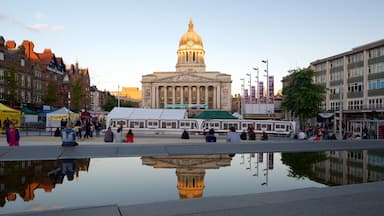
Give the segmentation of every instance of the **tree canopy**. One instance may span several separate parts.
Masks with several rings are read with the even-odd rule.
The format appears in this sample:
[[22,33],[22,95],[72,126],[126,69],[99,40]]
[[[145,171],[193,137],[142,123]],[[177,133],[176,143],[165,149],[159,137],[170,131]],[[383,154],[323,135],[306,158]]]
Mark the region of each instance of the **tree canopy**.
[[15,106],[18,102],[19,97],[18,99],[17,85],[18,85],[16,77],[16,70],[14,65],[12,65],[10,69],[6,71],[5,72],[4,76],[8,91],[6,91],[4,95],[4,99],[10,104],[13,106]]
[[58,83],[52,79],[48,81],[47,89],[46,93],[43,97],[42,99],[44,104],[52,106],[55,106],[59,100],[58,93]]
[[298,117],[302,127],[305,120],[316,116],[321,110],[321,104],[324,98],[325,89],[323,86],[313,83],[313,78],[315,73],[312,69],[306,68],[297,70],[291,74],[287,78],[287,83],[283,90],[283,100],[282,105],[287,111],[291,112],[294,117]]

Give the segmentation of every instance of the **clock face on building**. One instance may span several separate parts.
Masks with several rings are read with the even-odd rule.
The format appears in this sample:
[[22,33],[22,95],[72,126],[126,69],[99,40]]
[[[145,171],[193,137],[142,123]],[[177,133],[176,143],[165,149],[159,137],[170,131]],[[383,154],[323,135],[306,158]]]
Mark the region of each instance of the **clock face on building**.
[[194,44],[193,41],[188,41],[187,44],[188,46],[192,46]]

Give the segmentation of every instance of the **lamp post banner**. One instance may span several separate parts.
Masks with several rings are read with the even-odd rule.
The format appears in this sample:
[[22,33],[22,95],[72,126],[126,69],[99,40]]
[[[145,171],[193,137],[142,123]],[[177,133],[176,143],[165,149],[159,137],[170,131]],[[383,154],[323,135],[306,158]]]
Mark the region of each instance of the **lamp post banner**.
[[255,104],[256,102],[256,91],[255,86],[251,86],[251,90],[250,94],[251,96],[250,95],[251,98],[250,104],[251,102],[251,104]]
[[272,103],[274,102],[274,76],[269,76],[268,79],[268,83],[269,87],[268,85],[269,89],[268,87],[269,94],[268,92],[269,98],[269,102]]
[[248,89],[244,89],[244,102],[245,104],[249,104],[249,100]]
[[260,103],[264,103],[264,99],[263,95],[264,89],[263,82],[259,82],[259,92],[258,90],[259,93]]

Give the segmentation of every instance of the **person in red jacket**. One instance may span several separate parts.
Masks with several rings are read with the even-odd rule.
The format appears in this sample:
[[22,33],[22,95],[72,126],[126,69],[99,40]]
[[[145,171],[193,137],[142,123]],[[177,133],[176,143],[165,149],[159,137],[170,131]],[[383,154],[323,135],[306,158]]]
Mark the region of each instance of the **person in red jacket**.
[[130,128],[126,135],[125,140],[125,142],[131,143],[134,142],[134,135],[131,129]]
[[13,123],[11,123],[9,124],[9,128],[10,129],[6,130],[6,135],[7,141],[9,146],[19,146],[20,135],[18,129],[16,129]]

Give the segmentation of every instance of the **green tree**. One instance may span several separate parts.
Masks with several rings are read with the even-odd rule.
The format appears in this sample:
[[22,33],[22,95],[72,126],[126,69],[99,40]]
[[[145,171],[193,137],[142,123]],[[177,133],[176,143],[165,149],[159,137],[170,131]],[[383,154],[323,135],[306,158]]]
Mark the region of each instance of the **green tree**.
[[116,97],[109,94],[108,93],[106,101],[104,105],[102,107],[104,111],[109,112],[116,106],[117,106],[117,101]]
[[83,109],[81,102],[85,100],[86,95],[83,88],[82,87],[82,81],[81,79],[77,79],[72,83],[70,87],[71,97],[71,108],[76,111],[80,111],[82,107]]
[[301,179],[305,177],[312,178],[314,178],[313,166],[317,163],[323,161],[327,159],[325,153],[321,152],[302,152],[300,153],[282,153],[282,156],[281,161],[286,165],[290,167],[289,173],[288,176],[291,177]]
[[282,106],[294,116],[299,118],[300,124],[301,129],[303,129],[305,120],[310,119],[308,118],[316,117],[321,110],[320,106],[324,98],[325,89],[323,86],[319,85],[313,83],[313,78],[315,73],[312,69],[306,68],[304,69],[300,69],[294,72],[288,76],[287,85],[283,89],[283,99]]
[[46,94],[44,95],[42,99],[44,104],[52,106],[56,106],[59,100],[58,93],[58,86],[57,82],[51,79],[51,80],[48,81],[47,90]]
[[138,107],[138,103],[133,101],[121,101],[121,102],[120,106],[123,107]]
[[6,71],[5,72],[5,81],[7,86],[7,90],[4,95],[4,98],[10,105],[15,106],[18,102],[18,84],[16,78],[16,70],[14,65],[12,65],[10,69]]

